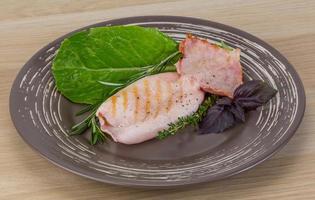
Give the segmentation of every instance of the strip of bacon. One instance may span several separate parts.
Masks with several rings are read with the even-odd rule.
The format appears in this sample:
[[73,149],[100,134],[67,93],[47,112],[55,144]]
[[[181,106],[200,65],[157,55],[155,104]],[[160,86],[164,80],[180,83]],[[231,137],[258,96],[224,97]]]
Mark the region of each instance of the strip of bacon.
[[200,81],[200,85],[203,90],[210,93],[219,95],[226,96],[233,98],[234,91],[238,86],[242,84],[242,67],[240,63],[240,50],[238,49],[230,50],[224,49],[214,44],[209,43],[208,41],[199,39],[191,35],[187,35],[186,39],[181,42],[179,46],[179,51],[185,56],[176,64],[177,72],[181,75],[186,75],[193,76]]

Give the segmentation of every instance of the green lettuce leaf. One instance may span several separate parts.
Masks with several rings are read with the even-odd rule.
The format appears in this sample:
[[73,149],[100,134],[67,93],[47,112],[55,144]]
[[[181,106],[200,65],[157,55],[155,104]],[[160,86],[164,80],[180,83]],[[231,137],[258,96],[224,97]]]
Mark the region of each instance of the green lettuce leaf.
[[52,71],[56,84],[58,90],[66,97],[73,102],[78,103],[94,104],[104,100],[113,87],[102,85],[99,81],[119,83],[124,83],[133,75],[142,72],[151,66],[159,63],[171,54],[177,51],[177,43],[172,39],[154,28],[145,28],[137,26],[113,26],[111,27],[104,27],[92,28],[88,30],[76,33],[63,41],[53,62]]

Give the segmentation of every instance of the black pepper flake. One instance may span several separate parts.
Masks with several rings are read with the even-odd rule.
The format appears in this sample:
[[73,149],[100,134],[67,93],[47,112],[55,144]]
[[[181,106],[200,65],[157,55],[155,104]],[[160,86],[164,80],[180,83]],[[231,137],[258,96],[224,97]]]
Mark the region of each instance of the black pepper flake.
[[174,101],[177,103],[178,103],[178,100]]
[[189,94],[192,95],[192,93]]
[[215,77],[215,75],[211,75],[214,77]]
[[139,95],[138,97],[137,95],[137,99],[140,99]]
[[184,105],[181,106],[184,107]]
[[207,82],[205,83],[209,85],[209,82]]

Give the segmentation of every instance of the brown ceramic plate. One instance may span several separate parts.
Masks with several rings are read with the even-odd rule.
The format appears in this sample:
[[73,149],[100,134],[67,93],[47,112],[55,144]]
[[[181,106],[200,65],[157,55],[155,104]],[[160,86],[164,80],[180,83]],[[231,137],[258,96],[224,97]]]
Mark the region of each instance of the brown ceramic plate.
[[12,87],[10,99],[10,111],[13,122],[23,139],[46,158],[57,165],[74,173],[102,182],[130,186],[167,188],[165,187],[185,185],[220,179],[239,173],[252,167],[265,160],[287,143],[293,135],[301,122],[305,107],[305,96],[302,83],[292,65],[276,50],[256,37],[237,29],[217,23],[205,20],[184,17],[162,16],[142,16],[113,20],[100,23],[83,28],[87,29],[91,27],[127,24],[134,24],[142,26],[157,27],[177,40],[182,40],[187,32],[197,36],[217,41],[222,40],[232,47],[236,47],[242,50],[241,59],[246,79],[260,79],[267,82],[279,91],[276,97],[263,107],[248,114],[247,122],[221,134],[198,135],[198,130],[187,128],[176,135],[162,141],[154,140],[135,145],[123,145],[109,141],[102,145],[90,146],[88,140],[88,134],[68,138],[66,133],[73,124],[79,120],[74,113],[83,107],[70,102],[57,92],[50,69],[52,60],[62,40],[77,31],[75,31],[59,38],[37,52],[24,66],[19,73]]

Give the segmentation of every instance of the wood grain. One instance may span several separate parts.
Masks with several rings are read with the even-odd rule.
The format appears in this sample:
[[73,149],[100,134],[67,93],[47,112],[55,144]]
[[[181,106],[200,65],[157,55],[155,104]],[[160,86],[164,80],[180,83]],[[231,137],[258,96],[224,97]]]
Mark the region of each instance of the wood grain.
[[[28,199],[32,200],[41,199],[151,199],[217,199],[224,200],[228,199],[241,200],[266,199],[315,199],[315,137],[314,133],[315,125],[315,31],[315,2],[311,0],[302,1],[288,0],[261,1],[257,0],[231,1],[226,0],[216,1],[198,0],[194,1],[182,0],[167,1],[163,0],[153,0],[149,1],[141,0],[127,1],[123,0],[107,1],[87,0],[89,1],[59,0],[40,1],[36,0],[21,1],[15,0],[1,0],[0,5],[0,153],[0,199]],[[265,40],[284,54],[295,67],[304,82],[307,98],[307,106],[304,119],[297,133],[285,148],[271,159],[251,170],[229,179],[195,186],[190,188],[172,189],[167,191],[136,189],[127,188],[103,184],[86,179],[70,173],[51,164],[30,148],[18,135],[11,122],[8,107],[9,94],[12,82],[24,63],[41,47],[58,37],[70,31],[86,25],[110,19],[138,15],[179,15],[197,17],[219,22],[239,28],[251,33]]]

